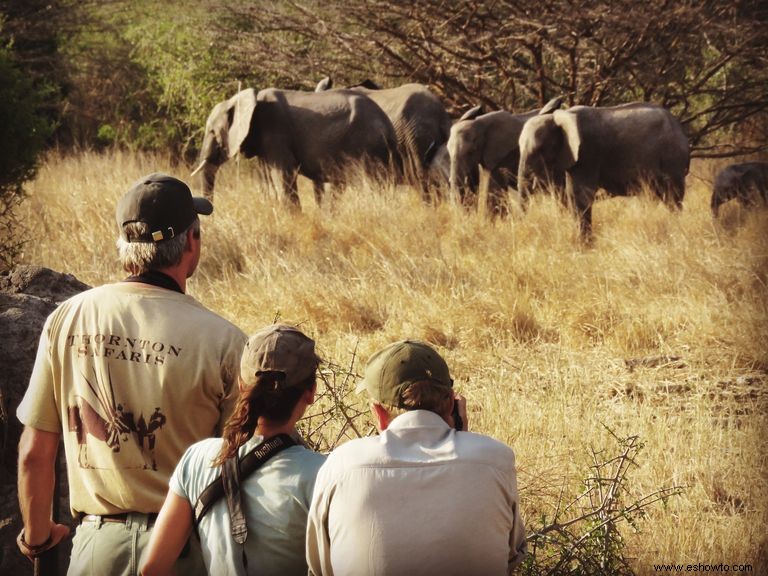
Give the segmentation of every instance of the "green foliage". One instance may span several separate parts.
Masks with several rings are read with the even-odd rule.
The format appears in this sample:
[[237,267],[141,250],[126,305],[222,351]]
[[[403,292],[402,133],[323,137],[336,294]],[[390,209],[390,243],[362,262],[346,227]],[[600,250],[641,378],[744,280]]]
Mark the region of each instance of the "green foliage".
[[50,126],[40,113],[40,108],[49,90],[35,86],[33,81],[17,67],[11,47],[0,44],[0,137],[0,269],[10,268],[23,243],[22,227],[14,210],[24,198],[23,184],[34,177],[39,155],[50,133]]
[[115,145],[137,150],[167,150],[188,157],[195,153],[194,145],[199,142],[208,111],[225,95],[222,89],[228,78],[228,69],[217,60],[216,38],[207,33],[209,12],[204,3],[186,2],[159,3],[143,0],[139,2],[96,4],[84,8],[83,23],[71,33],[65,46],[74,88],[69,96],[70,108],[77,114],[67,119],[73,140],[84,145]]

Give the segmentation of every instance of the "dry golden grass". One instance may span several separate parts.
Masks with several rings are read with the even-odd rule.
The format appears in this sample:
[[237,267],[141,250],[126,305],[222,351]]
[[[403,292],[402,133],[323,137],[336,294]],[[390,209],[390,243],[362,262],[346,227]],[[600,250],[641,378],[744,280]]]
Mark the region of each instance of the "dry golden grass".
[[[691,175],[683,213],[674,214],[649,197],[601,200],[594,208],[595,242],[589,249],[578,244],[576,221],[549,197],[534,198],[529,212],[495,224],[448,203],[428,208],[413,189],[362,183],[318,209],[308,189],[302,189],[303,213],[291,213],[255,179],[253,165],[229,163],[219,175],[214,216],[203,221],[204,252],[200,268],[189,284],[190,294],[250,332],[278,317],[298,324],[315,337],[325,358],[347,366],[355,349],[362,360],[382,344],[407,336],[431,341],[446,355],[460,389],[469,397],[471,428],[508,442],[517,452],[524,513],[530,525],[538,525],[541,514],[551,514],[561,489],[575,496],[590,464],[588,448],[615,449],[606,426],[621,436],[638,434],[647,445],[631,475],[631,498],[664,486],[685,485],[685,494],[649,509],[637,535],[624,526],[633,569],[650,574],[653,562],[752,564],[756,573],[768,571],[768,468],[766,442],[768,387],[768,213],[725,206],[719,224],[709,217],[709,185]],[[76,157],[51,156],[42,167],[23,208],[33,236],[23,260],[71,273],[91,285],[120,279],[114,246],[116,198],[140,175],[160,169],[188,180],[188,171],[163,158],[85,153]],[[681,360],[629,369],[625,359],[677,356]],[[696,171],[709,179],[712,166],[702,165]]]

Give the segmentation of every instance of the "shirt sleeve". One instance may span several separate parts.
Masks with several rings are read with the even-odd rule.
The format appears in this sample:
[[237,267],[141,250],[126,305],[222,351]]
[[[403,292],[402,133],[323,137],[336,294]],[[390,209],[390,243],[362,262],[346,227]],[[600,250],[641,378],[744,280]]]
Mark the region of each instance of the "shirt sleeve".
[[330,553],[330,538],[328,532],[328,518],[330,505],[333,493],[328,465],[324,464],[319,471],[314,488],[307,521],[306,558],[310,575],[319,576],[333,576]]
[[527,552],[527,543],[525,537],[525,526],[520,511],[519,495],[517,485],[514,455],[513,453],[511,464],[509,486],[509,499],[512,504],[513,525],[509,535],[509,551],[508,572],[511,574],[523,561]]
[[194,504],[191,500],[187,488],[189,482],[187,466],[189,461],[190,453],[191,448],[188,448],[177,465],[169,481],[169,490],[178,496],[185,499],[191,503]]
[[52,362],[51,339],[52,314],[45,322],[39,342],[33,370],[27,390],[17,409],[16,415],[20,422],[26,426],[49,432],[62,433],[61,417],[56,405],[54,386],[55,382]]

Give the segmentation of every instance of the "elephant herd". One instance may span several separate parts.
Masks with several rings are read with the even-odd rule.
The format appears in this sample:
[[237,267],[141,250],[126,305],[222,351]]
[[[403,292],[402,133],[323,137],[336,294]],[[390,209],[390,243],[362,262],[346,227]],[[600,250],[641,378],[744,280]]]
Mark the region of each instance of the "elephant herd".
[[[508,210],[505,195],[509,188],[517,189],[524,210],[531,192],[543,188],[555,191],[578,217],[583,238],[592,236],[592,205],[600,188],[612,197],[633,194],[643,183],[672,208],[681,208],[690,160],[689,144],[681,123],[665,108],[649,103],[634,103],[611,107],[576,106],[561,110],[562,99],[556,97],[540,109],[518,114],[502,111],[484,113],[478,105],[453,123],[440,99],[425,86],[416,83],[383,90],[370,82],[335,90],[327,77],[311,92],[269,88],[257,92],[249,87],[215,106],[207,119],[199,164],[192,174],[202,173],[204,195],[212,199],[216,174],[220,166],[238,153],[248,158],[257,156],[279,174],[279,181],[289,202],[298,209],[297,175],[303,175],[313,182],[316,201],[321,202],[325,185],[342,186],[350,166],[359,166],[370,173],[393,174],[419,184],[424,196],[447,183],[465,206],[472,207],[477,203],[481,171],[488,174],[487,209],[492,216],[505,216]],[[728,166],[716,178],[710,207],[716,216],[720,205],[734,197],[745,204],[766,196],[768,192],[768,162],[753,162]]]

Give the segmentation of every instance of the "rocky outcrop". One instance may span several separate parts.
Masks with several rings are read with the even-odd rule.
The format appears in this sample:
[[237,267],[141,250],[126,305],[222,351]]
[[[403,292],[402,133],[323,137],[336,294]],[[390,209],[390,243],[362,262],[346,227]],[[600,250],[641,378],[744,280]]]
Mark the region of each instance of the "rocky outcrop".
[[[32,573],[32,564],[17,551],[15,539],[21,527],[16,488],[16,473],[17,447],[22,427],[15,416],[16,408],[26,389],[33,366],[39,338],[45,319],[59,303],[89,287],[71,275],[59,273],[39,266],[21,266],[0,275],[0,448],[0,574],[13,574],[19,576]],[[63,452],[60,456],[59,479],[61,479],[58,517],[67,520],[69,515]],[[67,543],[59,552],[61,567],[58,574],[65,574],[69,552]]]

